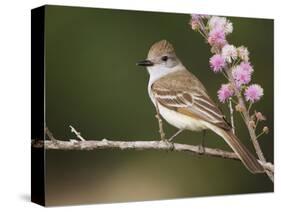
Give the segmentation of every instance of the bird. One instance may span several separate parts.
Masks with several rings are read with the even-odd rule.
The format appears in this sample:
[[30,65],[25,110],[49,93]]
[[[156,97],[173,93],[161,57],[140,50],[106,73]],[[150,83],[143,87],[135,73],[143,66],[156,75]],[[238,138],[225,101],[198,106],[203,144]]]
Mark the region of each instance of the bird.
[[210,130],[222,138],[238,156],[247,169],[252,173],[263,173],[265,170],[253,155],[232,131],[232,126],[227,122],[225,117],[222,112],[207,93],[207,90],[199,79],[185,67],[177,56],[174,48],[172,44],[166,40],[160,40],[152,45],[145,60],[138,61],[137,66],[145,66],[149,74],[148,91],[149,96],[152,102],[163,118],[171,125],[178,129],[177,133],[173,137],[185,130],[200,131]]

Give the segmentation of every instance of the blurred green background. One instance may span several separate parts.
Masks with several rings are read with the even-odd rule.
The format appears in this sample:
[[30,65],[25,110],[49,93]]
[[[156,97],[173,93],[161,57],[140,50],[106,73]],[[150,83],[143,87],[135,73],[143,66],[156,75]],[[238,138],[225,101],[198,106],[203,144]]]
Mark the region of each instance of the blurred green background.
[[[53,6],[46,6],[46,119],[47,125],[57,139],[68,140],[76,137],[70,132],[69,125],[73,125],[87,139],[138,140],[154,140],[159,138],[157,121],[154,116],[155,110],[147,94],[148,75],[145,69],[135,65],[138,60],[145,59],[150,46],[158,40],[167,39],[173,44],[180,59],[205,85],[213,99],[217,101],[216,92],[225,80],[222,75],[215,75],[210,70],[208,62],[211,55],[209,46],[205,43],[199,33],[193,32],[188,24],[190,18],[189,14],[178,14],[86,8]],[[146,200],[248,193],[273,191],[273,185],[266,175],[253,175],[246,170],[241,162],[186,153],[152,151],[132,151],[110,150],[84,151],[66,151],[52,150],[46,152],[46,205],[55,205]],[[237,46],[244,45],[248,47],[251,53],[250,57],[255,70],[252,81],[263,85],[265,96],[253,107],[266,115],[270,133],[259,140],[267,160],[273,161],[273,20],[229,17],[234,25],[234,31],[229,37],[229,41]],[[254,152],[247,132],[239,114],[235,114],[235,120],[238,136]],[[203,134],[187,131],[178,136],[176,141],[191,144],[200,144]],[[222,139],[211,132],[206,133],[206,146],[229,149]],[[165,123],[165,131],[170,136],[177,130]],[[228,115],[227,107],[222,104],[222,110]]]

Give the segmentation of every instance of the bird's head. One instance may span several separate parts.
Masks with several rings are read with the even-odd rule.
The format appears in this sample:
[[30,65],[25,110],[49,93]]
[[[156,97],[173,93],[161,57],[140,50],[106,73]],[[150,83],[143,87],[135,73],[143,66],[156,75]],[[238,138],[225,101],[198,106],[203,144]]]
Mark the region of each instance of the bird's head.
[[162,40],[153,44],[150,49],[147,56],[147,59],[138,62],[137,65],[142,66],[146,66],[150,75],[154,72],[168,72],[178,65],[182,64],[181,63],[179,59],[177,57],[174,49],[171,43],[170,43],[166,40]]

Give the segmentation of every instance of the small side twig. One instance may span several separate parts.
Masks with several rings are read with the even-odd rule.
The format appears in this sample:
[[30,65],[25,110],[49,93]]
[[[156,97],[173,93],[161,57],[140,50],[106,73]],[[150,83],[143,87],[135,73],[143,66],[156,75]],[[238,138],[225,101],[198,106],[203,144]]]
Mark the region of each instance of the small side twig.
[[50,138],[48,139],[52,139],[50,140],[53,141],[55,143],[57,143],[57,141],[51,132],[48,128],[49,127],[45,127],[45,131],[46,135]]
[[74,133],[81,141],[85,141],[85,140],[81,135],[81,133],[76,130],[73,126],[69,125],[70,128],[72,133]]

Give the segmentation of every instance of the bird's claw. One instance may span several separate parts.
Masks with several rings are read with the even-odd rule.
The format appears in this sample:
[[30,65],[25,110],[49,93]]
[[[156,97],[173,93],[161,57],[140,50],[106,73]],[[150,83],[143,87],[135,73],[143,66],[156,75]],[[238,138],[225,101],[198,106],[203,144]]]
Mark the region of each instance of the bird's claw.
[[169,140],[165,140],[166,143],[168,147],[168,151],[173,151],[175,148],[174,143]]
[[205,152],[205,147],[201,144],[202,145],[198,145],[198,153],[200,154],[204,154]]

